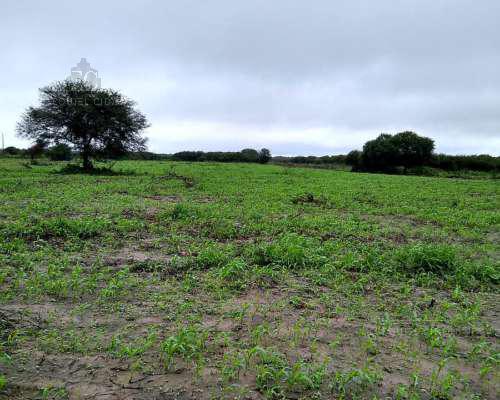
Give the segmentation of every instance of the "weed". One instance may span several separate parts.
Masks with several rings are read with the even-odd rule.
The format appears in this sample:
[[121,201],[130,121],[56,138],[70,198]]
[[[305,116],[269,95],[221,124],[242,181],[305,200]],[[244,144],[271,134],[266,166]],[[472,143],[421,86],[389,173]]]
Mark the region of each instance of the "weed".
[[189,218],[191,218],[194,214],[195,216],[194,211],[189,205],[182,203],[177,203],[179,204],[175,204],[171,211],[169,213],[170,218],[173,220],[183,220]]
[[451,371],[445,371],[445,367],[447,363],[448,359],[443,359],[439,361],[437,368],[434,369],[431,374],[431,378],[430,387],[429,391],[432,397],[438,399],[449,399],[453,398],[452,393],[456,386],[458,382],[458,378],[457,374]]
[[243,274],[248,268],[244,260],[238,259],[234,259],[229,262],[221,267],[217,270],[217,274],[221,279],[229,281],[234,280],[240,278]]
[[457,256],[455,248],[447,245],[437,244],[428,245],[426,244],[418,244],[413,246],[400,250],[398,254],[399,261],[403,269],[409,272],[416,273],[422,273],[429,272],[441,275],[452,273],[455,269],[457,265]]
[[69,399],[69,395],[66,389],[64,388],[58,388],[50,386],[40,389],[39,394],[41,400],[64,400]]
[[258,389],[269,399],[283,398],[287,392],[292,392],[299,393],[314,389],[318,389],[324,380],[326,373],[326,369],[324,365],[313,365],[300,361],[290,364],[282,354],[272,349],[267,349],[259,347],[254,347],[248,351],[247,358],[256,363],[256,381]]

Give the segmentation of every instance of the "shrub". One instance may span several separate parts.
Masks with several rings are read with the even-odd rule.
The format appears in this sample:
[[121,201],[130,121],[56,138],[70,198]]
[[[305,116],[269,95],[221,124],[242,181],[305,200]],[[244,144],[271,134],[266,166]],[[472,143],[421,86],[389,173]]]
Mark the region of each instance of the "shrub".
[[259,162],[259,154],[256,150],[252,149],[243,149],[241,152],[241,157],[243,162]]
[[41,139],[38,139],[33,145],[26,150],[26,152],[29,156],[32,161],[33,161],[37,158],[42,156],[45,153],[47,145],[47,144],[48,143]]
[[434,177],[445,176],[446,173],[439,169],[427,166],[417,166],[419,167],[414,167],[407,170],[406,173],[410,175],[426,176],[430,177]]
[[8,146],[10,147],[6,147],[3,151],[3,154],[14,156],[19,155],[22,153],[22,150],[12,146]]
[[68,145],[64,144],[58,144],[48,149],[47,154],[50,160],[55,161],[70,161],[72,158],[72,151],[70,147]]

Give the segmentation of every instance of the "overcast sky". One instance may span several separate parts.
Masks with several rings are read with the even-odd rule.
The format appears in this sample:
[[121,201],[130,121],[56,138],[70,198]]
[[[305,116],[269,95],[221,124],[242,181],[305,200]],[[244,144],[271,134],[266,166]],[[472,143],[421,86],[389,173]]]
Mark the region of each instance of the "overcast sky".
[[434,138],[439,152],[500,154],[500,0],[367,0],[363,1],[311,0],[154,0],[119,1],[0,0],[0,131],[5,133],[6,145],[27,146],[26,142],[15,137],[15,125],[24,109],[38,102],[38,88],[54,81],[65,79],[83,56],[99,71],[103,87],[115,88],[136,101],[151,123],[147,133],[150,151],[167,153],[182,150],[238,150],[245,147],[269,147],[274,154],[337,154],[361,147],[364,142],[382,132],[393,133],[407,129]]

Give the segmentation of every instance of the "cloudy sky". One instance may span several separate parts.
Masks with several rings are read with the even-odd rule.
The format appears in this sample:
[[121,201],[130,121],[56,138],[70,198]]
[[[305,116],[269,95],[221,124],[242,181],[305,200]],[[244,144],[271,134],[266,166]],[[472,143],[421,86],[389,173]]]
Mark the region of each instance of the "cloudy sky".
[[269,147],[274,154],[333,154],[347,152],[383,132],[394,133],[404,130],[412,130],[435,139],[438,152],[500,154],[500,1],[496,0],[246,0],[117,0],[72,2],[65,0],[0,0],[0,131],[5,133],[6,145],[27,146],[26,142],[15,137],[15,124],[25,107],[38,103],[38,87],[68,77],[72,68],[84,57],[99,71],[103,87],[115,87],[136,101],[151,123],[147,133],[150,150],[165,153],[183,150],[238,150],[244,147]]

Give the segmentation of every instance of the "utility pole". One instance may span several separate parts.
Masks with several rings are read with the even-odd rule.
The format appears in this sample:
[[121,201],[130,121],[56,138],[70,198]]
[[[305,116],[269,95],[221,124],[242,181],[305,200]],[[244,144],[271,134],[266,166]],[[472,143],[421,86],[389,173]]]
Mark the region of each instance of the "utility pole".
[[4,134],[2,131],[2,152],[4,152]]

